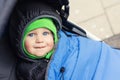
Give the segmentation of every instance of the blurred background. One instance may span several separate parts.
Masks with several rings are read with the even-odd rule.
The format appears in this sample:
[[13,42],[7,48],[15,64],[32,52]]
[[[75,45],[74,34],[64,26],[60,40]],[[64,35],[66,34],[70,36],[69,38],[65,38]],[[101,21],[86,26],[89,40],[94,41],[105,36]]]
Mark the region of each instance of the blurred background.
[[94,35],[94,37],[105,42],[110,45],[116,48],[120,48],[120,0],[70,0],[70,13],[69,20],[78,25],[82,28],[89,32],[90,34]]

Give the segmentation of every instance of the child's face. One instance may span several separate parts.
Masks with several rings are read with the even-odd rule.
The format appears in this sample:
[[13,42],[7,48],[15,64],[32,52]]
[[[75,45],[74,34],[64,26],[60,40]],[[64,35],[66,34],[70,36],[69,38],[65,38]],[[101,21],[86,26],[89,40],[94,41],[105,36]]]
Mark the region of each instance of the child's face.
[[25,47],[28,52],[36,56],[43,56],[47,54],[47,53],[53,49],[54,45],[54,41],[52,32],[45,28],[39,28],[34,30],[30,32],[29,32],[25,40]]

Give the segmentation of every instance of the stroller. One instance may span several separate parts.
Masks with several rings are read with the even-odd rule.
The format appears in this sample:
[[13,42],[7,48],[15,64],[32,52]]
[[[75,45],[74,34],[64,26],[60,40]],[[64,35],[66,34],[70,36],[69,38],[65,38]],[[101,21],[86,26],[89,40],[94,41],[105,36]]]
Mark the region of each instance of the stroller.
[[[14,51],[13,53],[11,46],[10,45],[10,41],[8,35],[9,35],[8,26],[7,24],[9,20],[10,15],[11,15],[14,8],[15,6],[16,8],[16,5],[22,2],[23,3],[28,1],[30,0],[0,0],[0,11],[1,9],[0,16],[0,80],[16,80],[15,71],[16,62],[16,58],[14,54],[13,55]],[[87,37],[86,32],[87,31],[85,31],[81,28],[69,21],[67,19],[69,15],[69,1],[67,0],[37,0],[39,1],[43,1],[47,3],[51,4],[51,6],[55,7],[55,9],[59,11],[63,21],[63,27],[62,29],[67,31],[78,35],[81,36]]]

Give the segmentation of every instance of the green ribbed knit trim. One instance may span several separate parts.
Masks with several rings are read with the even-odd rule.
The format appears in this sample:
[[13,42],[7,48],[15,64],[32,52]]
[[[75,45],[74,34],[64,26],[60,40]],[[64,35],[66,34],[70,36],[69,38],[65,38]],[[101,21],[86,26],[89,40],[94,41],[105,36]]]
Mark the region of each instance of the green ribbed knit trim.
[[54,43],[57,43],[58,39],[56,27],[52,20],[53,19],[47,18],[43,18],[36,20],[29,24],[24,31],[23,39],[22,43],[22,47],[28,57],[32,59],[44,58],[45,57],[47,59],[49,59],[53,53],[54,51],[55,50],[51,50],[50,52],[43,56],[36,56],[32,54],[31,54],[26,50],[24,42],[25,42],[26,37],[30,31],[34,30],[38,28],[47,28],[48,29],[53,33],[54,37]]

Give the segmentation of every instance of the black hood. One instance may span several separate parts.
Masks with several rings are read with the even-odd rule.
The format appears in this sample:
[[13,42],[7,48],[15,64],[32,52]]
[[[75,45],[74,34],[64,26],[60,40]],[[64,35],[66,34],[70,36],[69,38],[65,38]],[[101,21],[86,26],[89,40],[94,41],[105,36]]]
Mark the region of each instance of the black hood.
[[60,17],[58,12],[53,8],[47,4],[35,1],[31,2],[27,2],[27,5],[26,3],[22,4],[21,2],[21,4],[17,4],[17,5],[14,10],[11,16],[10,21],[10,27],[9,27],[11,43],[13,47],[16,51],[16,53],[18,56],[19,57],[24,59],[28,59],[26,60],[30,59],[25,55],[23,50],[21,46],[22,46],[22,38],[24,30],[27,24],[28,24],[34,20],[44,17],[48,17],[53,19],[55,20],[53,20],[57,27],[57,30],[60,30],[62,27],[62,21]]

